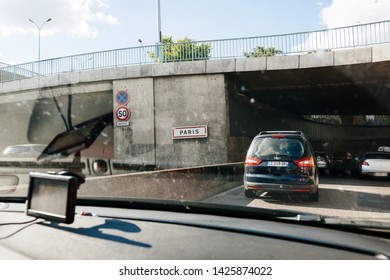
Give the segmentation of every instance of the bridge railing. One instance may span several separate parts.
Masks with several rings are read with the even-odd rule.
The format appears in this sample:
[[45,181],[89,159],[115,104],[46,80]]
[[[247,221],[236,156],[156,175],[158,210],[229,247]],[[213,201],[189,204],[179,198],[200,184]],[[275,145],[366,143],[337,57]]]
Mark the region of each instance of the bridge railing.
[[[246,57],[253,56],[299,54],[314,52],[318,50],[332,50],[346,48],[353,48],[390,42],[390,20],[338,28],[306,32],[278,35],[202,41],[191,41],[183,43],[177,43],[131,47],[62,57],[14,65],[0,65],[0,82],[16,80],[40,76],[51,75],[69,72],[142,64],[163,63],[177,61],[189,61]],[[267,53],[270,49],[274,52]]]

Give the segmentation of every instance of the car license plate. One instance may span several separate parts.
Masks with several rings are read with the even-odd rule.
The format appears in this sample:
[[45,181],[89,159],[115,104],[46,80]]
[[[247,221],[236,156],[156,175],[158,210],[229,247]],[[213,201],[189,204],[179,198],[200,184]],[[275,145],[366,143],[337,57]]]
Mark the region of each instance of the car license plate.
[[377,173],[374,173],[374,176],[380,177],[384,177],[388,176],[388,173],[379,172],[375,172]]
[[281,167],[286,167],[288,166],[288,162],[280,161],[268,161],[266,165],[266,166]]

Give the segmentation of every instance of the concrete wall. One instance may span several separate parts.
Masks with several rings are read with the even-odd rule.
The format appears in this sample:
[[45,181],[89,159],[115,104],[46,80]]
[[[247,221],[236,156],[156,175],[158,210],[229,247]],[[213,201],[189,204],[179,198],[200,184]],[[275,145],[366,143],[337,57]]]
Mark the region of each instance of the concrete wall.
[[[228,132],[229,126],[228,115],[226,111],[227,100],[224,75],[220,74],[208,75],[182,76],[131,79],[114,81],[113,85],[115,161],[135,165],[155,165],[159,168],[168,168],[196,166],[206,164],[228,163],[228,153],[226,147],[228,147]],[[183,139],[172,139],[172,129],[176,127],[193,126],[206,124],[208,132],[207,138]],[[119,107],[115,99],[116,93],[121,90],[128,92],[130,101],[126,105],[131,113],[128,125],[118,127],[115,113]]]
[[[114,125],[114,157],[117,162],[125,163],[135,165],[156,165],[156,161],[154,149],[155,145],[155,131],[154,126],[155,122],[154,107],[154,87],[152,78],[140,78],[138,79],[117,80],[113,82],[113,103]],[[122,106],[127,107],[131,115],[127,121],[128,125],[120,125],[116,115],[117,110]],[[128,93],[128,102],[121,104],[116,101],[116,96],[119,91],[124,91]]]
[[194,75],[242,72],[309,68],[335,66],[386,61],[390,60],[390,44],[380,44],[378,45],[357,48],[333,51],[331,52],[321,51],[311,54],[306,54],[283,56],[252,58],[238,58],[215,60],[206,60],[190,62],[180,62],[144,65],[136,65],[112,68],[66,73],[50,76],[42,76],[26,79],[0,83],[0,95],[16,92],[35,90],[42,88],[84,84],[91,83],[90,86],[96,85],[97,88],[89,89],[95,91],[102,91],[102,87],[110,87],[110,83],[103,82],[123,79],[152,77]]
[[[158,163],[165,167],[196,166],[198,165],[222,163],[227,162],[227,148],[228,123],[226,109],[226,96],[224,76],[220,74],[214,75],[204,75],[156,78],[154,83],[155,87],[156,126],[156,156]],[[197,139],[172,139],[172,127],[192,126],[193,125],[206,125],[208,129],[208,137]]]
[[227,79],[227,84],[229,100],[229,104],[228,108],[230,125],[228,150],[229,156],[229,162],[239,162],[244,161],[247,150],[254,136],[259,133],[259,122],[261,122],[260,111],[256,106],[258,104],[253,104],[249,98],[238,94],[238,90],[235,83],[231,79]]

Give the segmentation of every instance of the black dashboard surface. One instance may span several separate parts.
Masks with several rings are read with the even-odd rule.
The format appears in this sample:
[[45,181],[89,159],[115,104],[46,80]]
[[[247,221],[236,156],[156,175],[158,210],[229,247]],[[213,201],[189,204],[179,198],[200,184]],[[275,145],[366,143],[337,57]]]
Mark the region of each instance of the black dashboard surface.
[[139,259],[143,260],[154,259],[265,259],[269,260],[308,259],[382,259],[390,255],[390,240],[331,229],[274,221],[237,218],[215,215],[181,213],[168,211],[159,211],[82,206],[78,206],[74,223],[69,225],[54,223],[26,216],[24,212],[25,205],[18,203],[0,203],[0,259],[67,259],[78,260],[91,259],[95,260],[106,259]]

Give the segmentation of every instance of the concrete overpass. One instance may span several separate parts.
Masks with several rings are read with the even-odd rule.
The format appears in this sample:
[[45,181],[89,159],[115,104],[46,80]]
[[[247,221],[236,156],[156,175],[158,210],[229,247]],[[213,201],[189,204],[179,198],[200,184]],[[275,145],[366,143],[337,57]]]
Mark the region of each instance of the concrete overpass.
[[[242,161],[252,137],[262,130],[283,129],[304,131],[314,143],[316,148],[332,151],[347,148],[357,153],[386,144],[390,145],[390,126],[368,126],[363,122],[359,123],[359,115],[390,115],[389,75],[390,65],[390,43],[353,49],[261,58],[243,58],[140,65],[66,73],[57,75],[28,78],[0,84],[0,113],[2,120],[9,119],[7,132],[11,141],[3,140],[1,144],[3,149],[16,141],[20,144],[31,143],[47,144],[57,134],[67,129],[57,107],[62,108],[62,112],[70,112],[70,103],[73,124],[110,112],[113,112],[113,126],[106,128],[101,138],[94,144],[92,156],[112,158],[116,169],[125,169],[127,165],[149,165],[164,168]],[[16,103],[21,109],[18,117],[10,118],[15,115],[8,103]],[[183,131],[193,137],[173,137],[173,133],[183,133]],[[316,121],[324,115],[330,116],[326,123]],[[120,100],[121,93],[128,94],[126,103]],[[201,128],[200,136],[192,127]],[[25,136],[18,131],[28,131]],[[130,118],[123,117],[128,112]],[[26,119],[19,122],[18,118]]]

